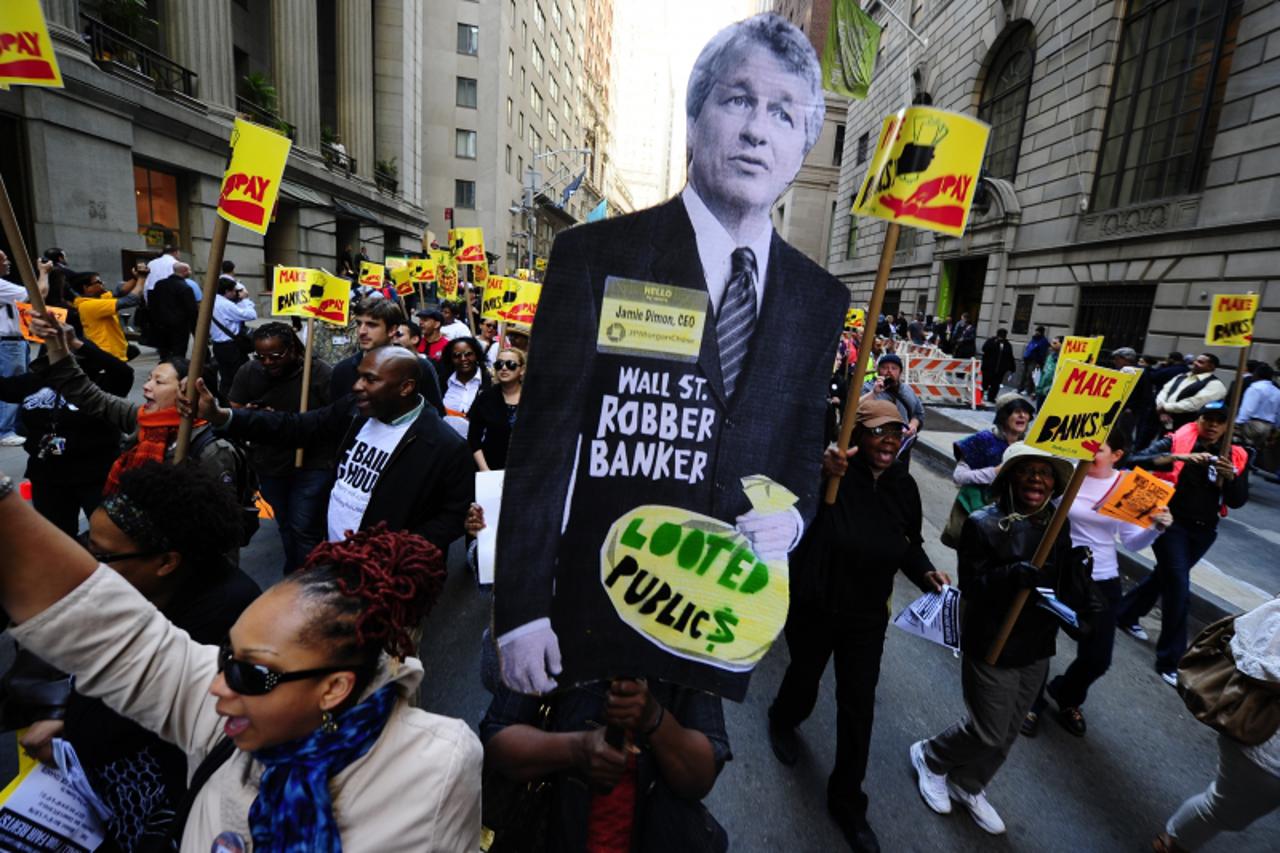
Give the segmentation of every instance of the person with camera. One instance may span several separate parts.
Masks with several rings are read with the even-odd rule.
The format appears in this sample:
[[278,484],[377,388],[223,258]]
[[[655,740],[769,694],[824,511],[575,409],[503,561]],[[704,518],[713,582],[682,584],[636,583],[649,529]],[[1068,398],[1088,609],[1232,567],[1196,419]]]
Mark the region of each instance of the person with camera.
[[246,323],[257,319],[256,305],[244,287],[233,275],[235,267],[232,261],[223,261],[223,274],[217,279],[211,326],[209,330],[214,359],[217,364],[221,388],[230,388],[238,369],[247,361],[253,350],[253,340],[246,332]]
[[864,384],[862,397],[889,401],[895,405],[903,421],[902,446],[899,457],[903,463],[909,466],[911,449],[924,423],[925,413],[923,405],[911,387],[902,381],[903,365],[901,357],[891,352],[880,357],[876,366],[877,376]]

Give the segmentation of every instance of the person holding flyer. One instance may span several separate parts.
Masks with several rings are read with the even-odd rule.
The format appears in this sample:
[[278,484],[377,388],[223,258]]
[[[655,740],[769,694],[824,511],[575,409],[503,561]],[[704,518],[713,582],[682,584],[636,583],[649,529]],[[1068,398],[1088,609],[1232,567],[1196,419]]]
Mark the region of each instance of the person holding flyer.
[[1115,619],[1122,595],[1116,548],[1117,537],[1129,551],[1139,551],[1151,545],[1172,524],[1173,518],[1167,506],[1158,506],[1150,516],[1151,525],[1145,528],[1099,513],[1096,507],[1125,474],[1114,467],[1130,450],[1130,429],[1122,421],[1097,451],[1086,478],[1069,511],[1071,541],[1074,545],[1090,547],[1093,554],[1093,581],[1109,606],[1098,617],[1092,632],[1078,640],[1076,657],[1066,671],[1044,686],[1021,726],[1022,735],[1034,736],[1048,696],[1057,704],[1056,720],[1070,733],[1082,737],[1087,733],[1082,709],[1089,687],[1105,674],[1111,663],[1115,633]]
[[774,753],[785,766],[795,765],[800,754],[796,727],[811,715],[817,700],[822,674],[834,653],[837,715],[835,764],[828,785],[828,808],[854,851],[875,851],[880,847],[866,816],[868,799],[862,788],[868,761],[878,678],[888,617],[885,603],[892,594],[894,575],[900,570],[924,592],[938,591],[951,582],[949,576],[936,570],[923,548],[921,500],[916,482],[898,457],[906,425],[895,403],[867,396],[859,401],[849,459],[830,447],[824,459],[824,472],[841,477],[835,505],[824,505],[791,558],[793,591],[785,633],[792,660],[768,714],[770,740]]

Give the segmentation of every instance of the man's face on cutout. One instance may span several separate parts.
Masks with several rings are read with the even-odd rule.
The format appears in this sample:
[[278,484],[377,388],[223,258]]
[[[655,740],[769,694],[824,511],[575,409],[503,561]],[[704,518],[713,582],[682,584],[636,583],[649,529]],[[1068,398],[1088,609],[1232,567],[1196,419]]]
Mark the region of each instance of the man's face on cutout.
[[746,213],[759,211],[765,214],[794,178],[803,160],[806,139],[805,120],[812,95],[804,78],[789,71],[766,47],[752,44],[732,58],[724,75],[715,82],[688,134],[691,150],[690,179],[696,191],[713,212],[726,208]]

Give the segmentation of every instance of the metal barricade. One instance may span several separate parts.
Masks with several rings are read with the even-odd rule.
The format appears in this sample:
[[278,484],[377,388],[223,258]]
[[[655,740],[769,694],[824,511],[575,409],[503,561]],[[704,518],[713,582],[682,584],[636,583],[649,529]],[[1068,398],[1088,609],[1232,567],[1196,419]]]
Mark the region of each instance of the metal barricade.
[[924,404],[949,404],[969,407],[976,410],[981,403],[981,384],[979,380],[979,358],[955,359],[935,347],[910,344],[899,346],[899,354],[904,363],[903,382],[909,385]]

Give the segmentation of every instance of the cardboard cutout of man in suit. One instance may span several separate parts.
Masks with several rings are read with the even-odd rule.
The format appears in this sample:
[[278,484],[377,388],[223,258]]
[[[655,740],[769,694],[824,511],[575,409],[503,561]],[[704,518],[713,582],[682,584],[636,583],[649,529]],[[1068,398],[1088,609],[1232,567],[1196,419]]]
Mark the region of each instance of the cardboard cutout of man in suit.
[[[565,684],[638,672],[741,700],[750,674],[675,655],[622,622],[608,600],[601,577],[601,546],[613,522],[639,505],[680,507],[738,526],[764,561],[786,557],[817,508],[826,385],[850,295],[844,286],[781,239],[771,226],[770,207],[793,180],[823,126],[824,105],[817,58],[805,35],[776,14],[763,14],[729,26],[707,44],[693,67],[687,93],[689,181],[678,197],[638,213],[573,228],[558,235],[548,264],[506,476],[497,548],[494,623],[505,683],[523,693],[542,693]],[[626,352],[619,320],[639,284],[660,286],[702,323],[701,341],[684,353],[650,347]],[[799,496],[795,507],[766,514],[751,509],[740,478],[761,473]]]

